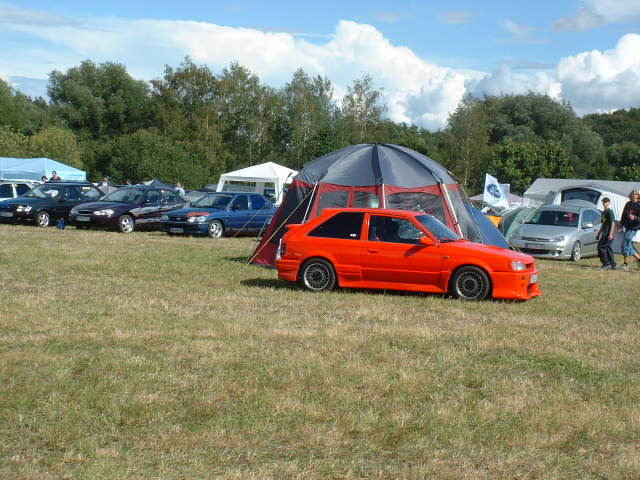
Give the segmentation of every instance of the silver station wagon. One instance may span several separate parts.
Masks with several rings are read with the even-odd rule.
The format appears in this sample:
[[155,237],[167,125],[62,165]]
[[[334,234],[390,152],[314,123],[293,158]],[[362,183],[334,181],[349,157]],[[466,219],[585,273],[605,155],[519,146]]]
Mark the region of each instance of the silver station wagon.
[[540,208],[523,224],[516,229],[509,240],[512,247],[525,253],[541,258],[570,259],[578,262],[582,257],[597,256],[597,234],[599,230],[601,221],[601,212],[592,203],[581,200],[572,200],[559,205],[547,205]]

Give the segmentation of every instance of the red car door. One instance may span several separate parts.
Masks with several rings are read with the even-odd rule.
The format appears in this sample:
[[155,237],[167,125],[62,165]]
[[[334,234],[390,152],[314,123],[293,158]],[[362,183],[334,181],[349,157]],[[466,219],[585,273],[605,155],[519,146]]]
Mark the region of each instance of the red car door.
[[361,243],[361,259],[363,280],[373,282],[430,285],[440,286],[441,271],[443,263],[442,253],[439,246],[434,245],[426,246],[420,243],[420,237],[425,234],[418,226],[409,219],[395,216],[377,215],[370,215],[367,239]]

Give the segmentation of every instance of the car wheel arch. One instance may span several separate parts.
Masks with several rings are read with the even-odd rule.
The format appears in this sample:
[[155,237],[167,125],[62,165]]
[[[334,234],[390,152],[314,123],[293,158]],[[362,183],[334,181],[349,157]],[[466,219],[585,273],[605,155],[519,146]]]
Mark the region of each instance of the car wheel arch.
[[336,277],[335,282],[336,280],[336,287],[340,286],[338,271],[336,267],[336,263],[330,256],[323,254],[311,254],[300,260],[296,274],[296,278],[300,278],[302,267],[308,262],[312,260],[318,259],[319,260],[323,260],[329,263],[332,267],[335,273]]
[[487,296],[490,299],[493,295],[493,287],[492,270],[488,268],[484,265],[477,263],[462,263],[458,265],[451,271],[447,280],[447,291],[450,292],[453,286],[452,283],[455,276],[458,271],[464,268],[468,267],[477,268],[483,271],[487,277],[489,284],[489,288]]

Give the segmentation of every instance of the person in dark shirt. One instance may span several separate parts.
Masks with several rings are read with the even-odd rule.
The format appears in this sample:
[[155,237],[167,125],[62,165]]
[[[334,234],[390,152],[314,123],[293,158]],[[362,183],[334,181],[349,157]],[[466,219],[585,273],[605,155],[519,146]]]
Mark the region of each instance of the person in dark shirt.
[[640,257],[633,244],[633,239],[640,228],[640,192],[634,189],[629,196],[629,200],[625,205],[621,217],[620,223],[622,227],[620,231],[624,232],[623,251],[624,259],[623,270],[628,270],[629,266],[628,262],[630,258],[635,257],[640,267]]
[[610,208],[611,202],[609,198],[605,197],[602,201],[603,207],[603,212],[601,218],[601,226],[597,235],[598,243],[598,255],[602,264],[601,270],[616,269],[616,264],[612,247],[612,243],[614,238],[615,226],[615,216],[613,210]]

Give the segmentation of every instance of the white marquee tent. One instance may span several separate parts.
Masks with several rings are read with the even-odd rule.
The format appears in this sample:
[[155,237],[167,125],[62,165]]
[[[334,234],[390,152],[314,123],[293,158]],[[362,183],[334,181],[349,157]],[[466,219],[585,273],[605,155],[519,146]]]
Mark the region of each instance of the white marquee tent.
[[282,200],[284,188],[286,184],[291,183],[298,172],[272,162],[268,162],[263,164],[253,166],[227,173],[221,175],[216,190],[220,191],[229,190],[234,188],[230,182],[242,182],[255,183],[255,193],[265,194],[265,185],[273,183],[275,192],[275,204],[279,205]]

